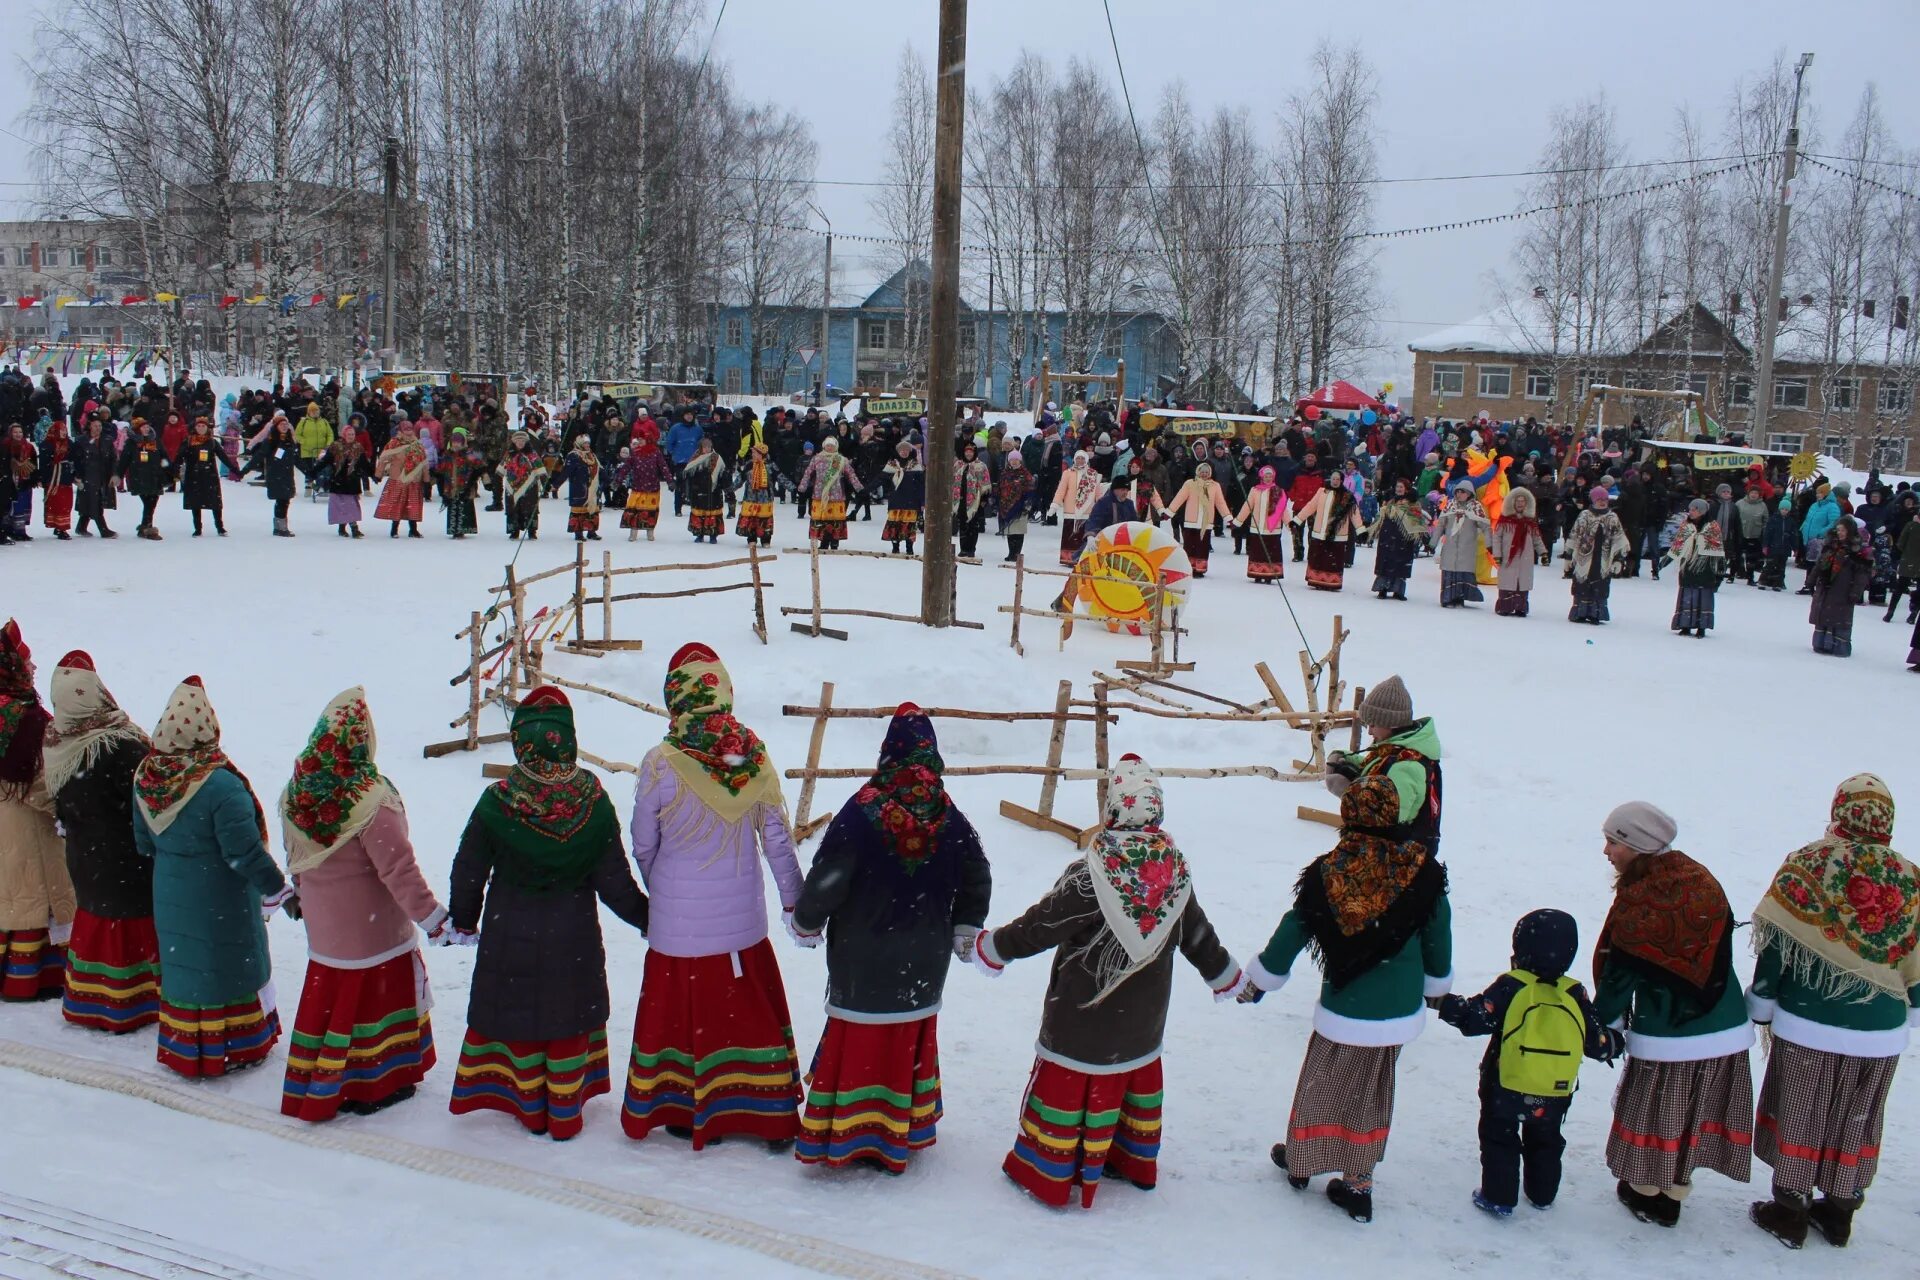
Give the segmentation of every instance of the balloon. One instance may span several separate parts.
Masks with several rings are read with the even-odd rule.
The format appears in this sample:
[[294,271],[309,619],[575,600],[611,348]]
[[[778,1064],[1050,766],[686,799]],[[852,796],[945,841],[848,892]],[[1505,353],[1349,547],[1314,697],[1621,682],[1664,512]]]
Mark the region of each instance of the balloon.
[[1361,411],[1360,420],[1363,425],[1368,426],[1374,425],[1378,420],[1377,415],[1372,409]]
[[1396,384],[1390,381],[1382,384],[1382,390],[1383,394],[1392,392]]
[[1317,421],[1320,416],[1320,408],[1316,405],[1310,403],[1303,407],[1302,414],[1306,421],[1311,422]]

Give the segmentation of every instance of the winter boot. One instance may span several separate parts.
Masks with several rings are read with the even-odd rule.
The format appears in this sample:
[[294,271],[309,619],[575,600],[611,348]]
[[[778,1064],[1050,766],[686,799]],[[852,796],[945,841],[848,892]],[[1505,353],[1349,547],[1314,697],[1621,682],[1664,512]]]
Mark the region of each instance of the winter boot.
[[1285,1144],[1274,1144],[1270,1151],[1270,1157],[1276,1166],[1287,1174],[1287,1181],[1290,1187],[1296,1190],[1304,1190],[1309,1184],[1310,1180],[1306,1177],[1298,1177],[1287,1171]]
[[225,528],[222,520],[216,519],[215,526],[217,536],[224,538],[228,536],[228,532]]
[[638,528],[630,530],[629,535],[629,543],[634,542],[638,540],[640,531]]
[[390,539],[397,539],[399,532],[399,522],[394,521],[390,523]]
[[1009,550],[1008,561],[1018,561],[1023,554],[1024,544],[1026,535],[1022,534],[1009,535],[1008,542]]
[[1371,1188],[1356,1189],[1341,1178],[1335,1178],[1327,1186],[1327,1196],[1335,1205],[1345,1211],[1354,1222],[1370,1223],[1373,1215]]
[[[1661,1203],[1669,1198],[1657,1194],[1646,1194],[1637,1190],[1629,1183],[1623,1180],[1617,1183],[1617,1195],[1619,1200],[1637,1220],[1647,1223],[1660,1222],[1664,1212]],[[1677,1222],[1678,1203],[1676,1200],[1674,1217]]]
[[652,527],[647,530],[647,539],[650,543],[655,540],[655,531]]
[[408,537],[412,539],[418,539],[423,537],[419,529],[418,521],[408,521],[409,528]]
[[342,538],[347,538],[351,536],[346,525],[343,524],[336,527],[337,535]]
[[1481,1190],[1476,1190],[1472,1195],[1471,1200],[1474,1206],[1484,1212],[1496,1218],[1510,1218],[1514,1211],[1512,1206],[1501,1205],[1491,1200]]
[[1832,1247],[1843,1248],[1849,1244],[1853,1216],[1862,1204],[1864,1196],[1848,1199],[1826,1196],[1817,1201],[1809,1208],[1809,1223]]
[[364,535],[357,522],[351,526],[351,537],[354,539],[361,539]]
[[1772,1200],[1752,1203],[1749,1218],[1763,1230],[1773,1236],[1789,1249],[1799,1249],[1805,1244],[1810,1218],[1809,1197],[1803,1194],[1784,1190],[1775,1185]]

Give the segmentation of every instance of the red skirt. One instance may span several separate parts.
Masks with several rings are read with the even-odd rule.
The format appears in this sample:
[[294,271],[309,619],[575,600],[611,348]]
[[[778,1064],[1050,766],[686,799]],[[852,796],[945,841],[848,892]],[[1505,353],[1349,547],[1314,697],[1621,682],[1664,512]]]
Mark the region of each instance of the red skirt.
[[658,489],[649,491],[637,490],[630,492],[621,516],[621,527],[628,530],[651,529],[656,527],[660,511],[660,495]]
[[1187,554],[1195,577],[1204,577],[1209,564],[1212,539],[1210,528],[1204,525],[1188,525],[1183,526],[1181,534],[1183,547]]
[[0,1001],[34,1001],[59,996],[64,986],[65,948],[51,943],[48,929],[0,931]]
[[839,1167],[863,1161],[874,1163],[894,1174],[904,1172],[910,1153],[934,1145],[942,1107],[935,1014],[911,1021],[879,1024],[855,1023],[830,1016],[813,1060],[796,1155],[801,1162]]
[[1091,1207],[1100,1181],[1107,1171],[1147,1188],[1156,1185],[1163,1091],[1162,1066],[1158,1058],[1129,1072],[1093,1075],[1044,1060],[1035,1061],[1015,1143],[1002,1168],[1014,1182],[1051,1207],[1069,1206],[1077,1184],[1082,1207]]
[[1285,547],[1282,533],[1261,533],[1249,529],[1246,539],[1247,576],[1254,581],[1264,582],[1285,579]]
[[265,1060],[280,1036],[281,1026],[277,1011],[264,1010],[259,997],[225,1006],[176,1005],[166,999],[163,985],[159,1015],[160,1022],[157,1061],[187,1078],[218,1077]]
[[774,525],[773,507],[771,503],[744,503],[740,504],[740,511],[735,530],[737,535],[750,540],[757,539],[766,540],[771,538]]
[[62,1012],[66,1021],[82,1027],[117,1034],[139,1029],[158,1021],[160,975],[157,940],[152,916],[111,919],[77,910],[68,949]]
[[709,509],[695,507],[690,510],[689,523],[689,532],[696,537],[717,537],[725,533],[725,521],[722,509],[717,507]]
[[65,531],[71,529],[75,500],[75,492],[73,486],[69,484],[46,490],[43,505],[43,520],[47,529]]
[[657,1126],[691,1128],[694,1149],[736,1133],[778,1143],[798,1137],[799,1074],[789,1011],[778,966],[770,941],[764,939],[744,951],[697,957],[668,956],[651,949],[647,952],[622,1119],[627,1135],[642,1140]]
[[598,533],[600,521],[600,511],[596,509],[590,511],[582,508],[570,508],[567,528],[567,532]]
[[469,1028],[462,1044],[450,1106],[453,1115],[493,1109],[516,1116],[527,1129],[563,1141],[580,1134],[585,1101],[610,1091],[605,1027],[584,1034],[553,1041],[495,1041]]
[[912,541],[919,537],[919,510],[910,508],[889,509],[888,518],[882,530],[882,539],[889,542]]
[[310,960],[290,1041],[281,1113],[315,1123],[333,1118],[343,1102],[373,1104],[420,1083],[435,1063],[423,961],[416,949],[367,969],[341,969]]

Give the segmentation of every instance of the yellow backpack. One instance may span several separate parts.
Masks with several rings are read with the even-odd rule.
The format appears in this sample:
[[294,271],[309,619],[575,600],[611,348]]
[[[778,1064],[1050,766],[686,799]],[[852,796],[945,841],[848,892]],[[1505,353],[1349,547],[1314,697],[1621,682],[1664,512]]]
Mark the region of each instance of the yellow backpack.
[[1586,1041],[1586,1017],[1571,991],[1578,981],[1565,975],[1555,980],[1542,979],[1527,971],[1515,969],[1509,974],[1523,985],[1508,1005],[1502,1028],[1499,1057],[1500,1087],[1525,1095],[1550,1098],[1569,1097],[1577,1087],[1577,1077]]

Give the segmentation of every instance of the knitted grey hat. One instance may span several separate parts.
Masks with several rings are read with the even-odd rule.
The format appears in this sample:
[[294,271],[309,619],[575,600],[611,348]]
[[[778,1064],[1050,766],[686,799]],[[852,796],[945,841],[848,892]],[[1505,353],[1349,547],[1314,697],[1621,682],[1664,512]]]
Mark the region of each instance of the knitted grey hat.
[[1362,725],[1390,729],[1401,728],[1413,722],[1413,706],[1410,695],[1400,677],[1394,674],[1369,690],[1359,710],[1358,717]]
[[1658,807],[1644,801],[1631,801],[1618,806],[1608,815],[1603,824],[1603,834],[1609,839],[1643,854],[1655,854],[1668,851],[1677,835],[1677,825],[1674,819]]

